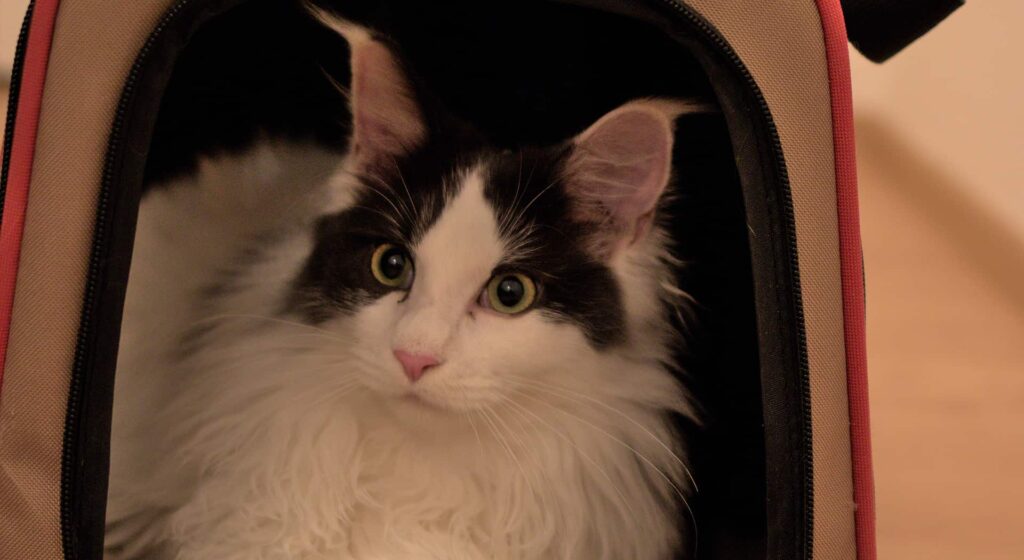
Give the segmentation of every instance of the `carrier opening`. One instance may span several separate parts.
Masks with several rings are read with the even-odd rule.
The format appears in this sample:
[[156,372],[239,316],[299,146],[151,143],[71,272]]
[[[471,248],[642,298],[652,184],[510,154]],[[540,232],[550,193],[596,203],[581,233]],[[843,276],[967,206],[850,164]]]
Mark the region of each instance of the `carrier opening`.
[[[488,141],[506,151],[565,142],[627,101],[652,98],[686,99],[711,109],[676,118],[672,162],[675,192],[666,210],[673,253],[681,263],[673,280],[688,302],[671,320],[679,333],[671,356],[696,405],[697,419],[673,416],[695,484],[679,514],[679,559],[798,558],[809,552],[810,469],[806,403],[800,390],[805,381],[792,228],[785,169],[764,100],[727,44],[682,4],[669,0],[631,4],[596,1],[419,2],[396,0],[336,0],[329,8],[386,36],[435,101],[483,132]],[[266,142],[317,150],[315,159],[289,159],[310,182],[330,171],[332,157],[345,155],[354,124],[345,91],[352,80],[347,41],[309,16],[299,3],[283,0],[189,2],[179,1],[155,32],[130,79],[108,155],[109,234],[102,240],[111,255],[131,255],[138,204],[195,174],[207,157],[243,154]],[[97,322],[89,339],[97,346],[74,375],[83,382],[80,414],[69,414],[63,497],[65,550],[100,549],[104,533],[104,473],[82,465],[107,464],[109,431],[119,320]],[[125,290],[130,259],[118,258],[106,263],[100,292],[114,294]],[[231,290],[224,282],[213,290]]]

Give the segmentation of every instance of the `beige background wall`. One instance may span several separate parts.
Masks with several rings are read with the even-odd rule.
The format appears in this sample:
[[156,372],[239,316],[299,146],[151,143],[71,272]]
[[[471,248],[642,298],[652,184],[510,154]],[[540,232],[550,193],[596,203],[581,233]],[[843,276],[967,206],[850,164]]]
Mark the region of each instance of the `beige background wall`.
[[933,167],[971,195],[991,217],[1024,242],[1024,158],[1021,153],[1024,124],[1024,74],[1021,70],[1024,45],[1020,26],[1024,19],[1024,3],[1019,0],[969,0],[965,6],[922,41],[880,67],[854,56],[855,96],[859,116],[885,127],[909,144]]
[[[879,67],[852,53],[855,93],[868,303],[869,359],[878,499],[879,541],[881,558],[1010,560],[1024,558],[1024,478],[1024,264],[1024,72],[1019,71],[1024,40],[1015,28],[1024,20],[1024,3],[1019,0],[969,0],[967,7],[913,47]],[[0,0],[0,117],[6,102],[5,79],[26,0]]]
[[868,303],[868,343],[877,487],[879,545],[882,558],[945,560],[1007,560],[1024,558],[1024,405],[1024,104],[1024,73],[1020,72],[1024,41],[1018,25],[1024,20],[1024,3],[1019,0],[968,0],[967,5],[925,38],[880,67],[852,54]]
[[[27,4],[26,0],[3,0],[0,4],[0,76],[9,71],[17,36]],[[1,76],[0,83],[5,83]]]

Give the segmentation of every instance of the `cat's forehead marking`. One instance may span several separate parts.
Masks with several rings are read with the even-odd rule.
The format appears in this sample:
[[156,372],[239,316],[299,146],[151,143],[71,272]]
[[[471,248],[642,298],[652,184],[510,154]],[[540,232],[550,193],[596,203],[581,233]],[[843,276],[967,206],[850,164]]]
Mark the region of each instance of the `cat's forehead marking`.
[[504,248],[492,207],[484,195],[485,174],[479,165],[459,175],[457,193],[448,203],[442,213],[414,247],[419,268],[417,280],[425,290],[432,293],[474,290],[487,279],[491,271],[503,258]]

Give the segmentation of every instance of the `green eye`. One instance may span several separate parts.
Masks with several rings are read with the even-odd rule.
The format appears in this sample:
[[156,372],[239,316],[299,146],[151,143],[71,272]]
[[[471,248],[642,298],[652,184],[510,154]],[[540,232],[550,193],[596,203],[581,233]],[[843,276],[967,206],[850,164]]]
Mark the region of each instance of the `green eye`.
[[507,273],[494,276],[488,283],[482,302],[488,307],[498,312],[510,315],[520,313],[526,310],[534,303],[537,293],[536,284],[527,276],[520,273]]
[[393,288],[407,288],[411,282],[412,272],[412,260],[407,251],[401,247],[386,243],[378,246],[373,253],[371,261],[371,270],[377,281],[386,286]]

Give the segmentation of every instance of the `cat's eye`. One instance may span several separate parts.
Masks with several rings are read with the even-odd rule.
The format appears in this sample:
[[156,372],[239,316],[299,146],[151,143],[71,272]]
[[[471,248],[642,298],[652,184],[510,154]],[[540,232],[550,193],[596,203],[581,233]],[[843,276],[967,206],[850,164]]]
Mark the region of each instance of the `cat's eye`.
[[413,270],[411,257],[405,249],[393,244],[385,243],[376,247],[371,258],[371,270],[376,280],[387,287],[402,289],[408,288],[411,283]]
[[517,314],[529,309],[536,299],[537,293],[536,285],[530,277],[520,273],[504,273],[492,277],[481,297],[481,305],[503,314]]

